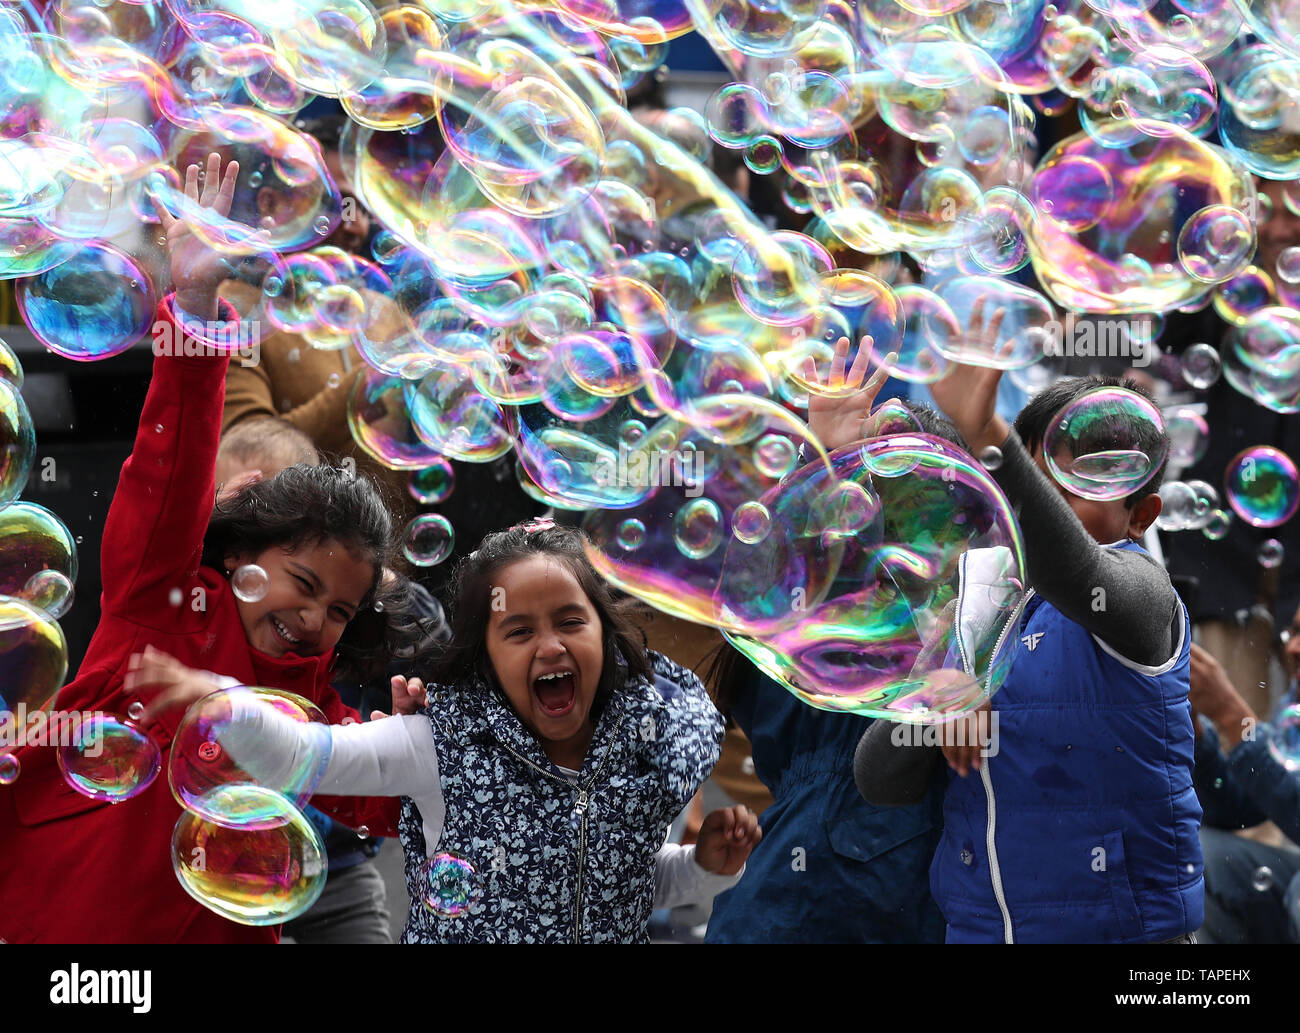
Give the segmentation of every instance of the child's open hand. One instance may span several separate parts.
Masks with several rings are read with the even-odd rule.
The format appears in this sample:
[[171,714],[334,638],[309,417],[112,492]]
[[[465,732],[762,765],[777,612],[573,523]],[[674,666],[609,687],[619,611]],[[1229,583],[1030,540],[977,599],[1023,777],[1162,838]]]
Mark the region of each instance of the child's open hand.
[[[221,282],[229,276],[228,267],[222,255],[199,236],[186,221],[173,217],[155,193],[150,196],[165,232],[172,281],[176,292],[176,303],[184,312],[212,322],[218,318],[217,290]],[[239,167],[238,161],[230,161],[223,175],[220,168],[220,154],[209,153],[201,194],[199,186],[199,165],[190,165],[186,172],[184,193],[187,199],[197,206],[211,209],[223,219],[228,215],[232,204]]]
[[707,871],[721,875],[733,875],[740,871],[755,846],[761,841],[762,832],[756,815],[742,804],[712,811],[704,820],[697,837],[695,848],[695,861]]
[[[1001,446],[1010,430],[996,412],[997,389],[1002,375],[1001,370],[967,364],[951,363],[945,376],[931,385],[930,389],[935,402],[963,436],[974,455],[988,446]],[[983,354],[992,354],[1005,313],[1000,307],[986,323],[984,319],[985,299],[980,299],[973,307],[968,337],[973,341],[973,349]]]
[[[392,715],[411,716],[427,706],[427,692],[423,683],[419,678],[408,679],[402,676],[393,676],[391,680],[392,704]],[[377,720],[387,716],[377,709],[371,713],[371,720]]]
[[982,764],[984,744],[989,741],[990,720],[987,716],[991,711],[991,702],[985,701],[978,709],[966,713],[943,726],[940,738],[942,752],[949,766],[961,777],[966,778],[972,770],[978,771]]
[[155,695],[147,704],[140,723],[147,724],[163,713],[176,707],[185,708],[220,688],[208,673],[190,668],[166,653],[152,646],[146,646],[144,652],[131,655],[123,687],[129,694],[146,689]]
[[[870,414],[874,401],[898,357],[897,352],[889,352],[877,371],[862,385],[873,351],[873,338],[868,334],[861,341],[853,363],[846,377],[845,366],[850,341],[847,337],[840,338],[836,345],[825,388],[838,391],[851,390],[863,385],[853,393],[827,396],[812,392],[809,396],[809,428],[829,453],[861,439],[862,421]],[[804,378],[810,384],[821,385],[813,357],[805,359]]]

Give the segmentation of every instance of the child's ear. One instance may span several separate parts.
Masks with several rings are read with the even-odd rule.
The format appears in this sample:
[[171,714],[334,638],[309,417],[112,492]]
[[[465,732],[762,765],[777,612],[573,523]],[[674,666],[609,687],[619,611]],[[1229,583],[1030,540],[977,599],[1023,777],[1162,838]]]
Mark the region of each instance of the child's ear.
[[1141,539],[1160,514],[1162,510],[1162,501],[1158,493],[1152,492],[1136,504],[1130,512],[1129,525],[1130,536],[1136,540]]
[[225,555],[223,562],[224,569],[227,573],[231,573],[243,566],[251,564],[255,562],[256,558],[250,554],[238,553]]

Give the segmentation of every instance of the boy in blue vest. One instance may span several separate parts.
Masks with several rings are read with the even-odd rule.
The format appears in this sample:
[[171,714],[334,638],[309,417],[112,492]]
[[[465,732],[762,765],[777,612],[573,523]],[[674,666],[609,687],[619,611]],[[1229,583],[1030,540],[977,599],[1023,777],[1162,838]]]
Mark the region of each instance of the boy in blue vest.
[[[1089,390],[1123,385],[1114,378],[1086,377],[1063,380],[1041,392],[1017,415],[1014,432],[993,409],[1000,370],[955,365],[932,393],[977,456],[992,446],[1001,451],[1001,463],[991,473],[1018,512],[1032,592],[1023,610],[1018,636],[1022,645],[1006,681],[993,700],[998,740],[992,748],[943,746],[951,770],[944,805],[945,832],[931,867],[931,890],[947,921],[947,942],[1191,942],[1204,917],[1202,857],[1197,834],[1202,812],[1192,785],[1194,738],[1188,701],[1190,632],[1187,615],[1164,569],[1137,544],[1161,510],[1158,488],[1164,468],[1126,498],[1097,502],[1070,494],[1047,475],[1042,440],[1058,413]],[[855,775],[862,795],[876,804],[910,803],[923,794],[940,749],[893,744],[888,722],[877,722],[864,734],[855,759]],[[982,742],[969,732],[955,742]],[[1153,434],[1142,450],[1160,447]]]

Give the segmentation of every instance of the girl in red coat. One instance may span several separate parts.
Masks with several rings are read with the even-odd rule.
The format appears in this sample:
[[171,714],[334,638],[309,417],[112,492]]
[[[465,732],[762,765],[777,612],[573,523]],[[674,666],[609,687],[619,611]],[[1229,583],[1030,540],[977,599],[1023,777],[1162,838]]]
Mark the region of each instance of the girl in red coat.
[[[97,711],[124,719],[133,703],[148,701],[124,687],[130,657],[151,644],[199,669],[219,670],[247,684],[290,690],[317,703],[332,723],[359,719],[330,688],[335,658],[347,669],[385,668],[388,614],[375,608],[392,532],[391,519],[368,481],[328,466],[292,468],[273,480],[248,486],[213,512],[214,476],[228,357],[208,354],[189,339],[184,347],[156,348],[153,372],[132,454],[123,467],[103,535],[101,619],[77,677],[59,691],[58,711]],[[184,892],[171,869],[171,835],[182,810],[172,797],[165,771],[141,794],[116,805],[77,794],[63,781],[56,763],[57,746],[27,746],[16,751],[22,770],[15,784],[0,789],[0,938],[10,942],[276,942],[278,928],[240,926],[209,912]],[[176,293],[160,303],[153,337],[181,341],[181,314],[206,322],[238,318],[217,296],[217,286],[228,274],[220,256],[159,205]],[[314,798],[313,804],[352,827],[364,825],[379,835],[395,835],[396,800]],[[239,165],[232,162],[222,177],[219,156],[212,154],[200,197],[198,166],[187,169],[186,196],[224,217],[229,211]],[[255,563],[268,574],[265,595],[251,603],[236,596],[228,583],[232,570]],[[161,714],[142,725],[166,760],[182,713]]]

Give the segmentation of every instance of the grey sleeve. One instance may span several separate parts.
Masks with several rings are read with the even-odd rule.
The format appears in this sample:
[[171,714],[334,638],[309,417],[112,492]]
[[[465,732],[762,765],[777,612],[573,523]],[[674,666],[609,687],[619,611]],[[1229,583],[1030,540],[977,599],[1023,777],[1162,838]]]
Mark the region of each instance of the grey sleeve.
[[1015,509],[1023,535],[1030,585],[1067,617],[1081,625],[1129,661],[1154,667],[1168,661],[1182,624],[1177,597],[1168,576],[1158,562],[1145,553],[1105,548],[1091,537],[1058,490],[1036,464],[1014,431],[1002,446],[1003,461],[993,475]]
[[855,751],[854,764],[854,777],[859,792],[866,801],[876,806],[896,806],[914,804],[924,799],[941,756],[941,750],[936,746],[895,745],[891,740],[892,731],[899,725],[877,718],[863,734]]

